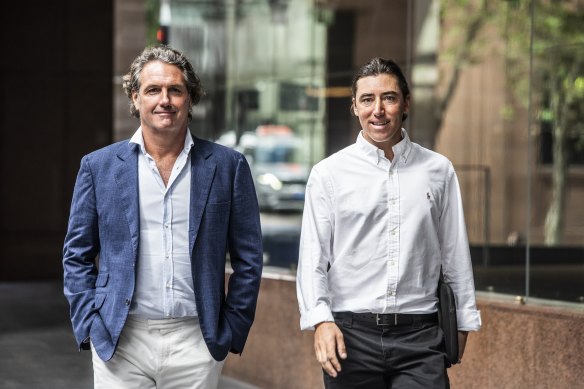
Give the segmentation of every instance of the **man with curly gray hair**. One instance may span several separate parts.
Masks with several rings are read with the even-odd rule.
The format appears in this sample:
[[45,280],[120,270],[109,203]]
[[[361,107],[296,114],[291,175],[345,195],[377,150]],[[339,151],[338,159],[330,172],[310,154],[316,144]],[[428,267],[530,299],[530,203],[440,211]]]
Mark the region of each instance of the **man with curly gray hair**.
[[160,61],[178,67],[182,74],[188,94],[190,98],[191,107],[189,109],[189,120],[192,120],[192,114],[191,110],[192,106],[197,105],[205,93],[200,80],[187,58],[179,51],[166,46],[154,46],[146,49],[132,62],[129,72],[123,78],[123,87],[124,91],[130,100],[130,114],[134,117],[140,118],[139,112],[133,103],[133,92],[140,90],[140,76],[145,65],[152,61]]
[[[140,125],[131,139],[113,144],[83,157],[75,186],[64,250],[64,291],[69,302],[74,333],[80,349],[92,350],[95,388],[216,388],[225,357],[230,352],[241,354],[254,317],[262,269],[262,240],[257,199],[250,170],[245,158],[237,151],[194,137],[187,127],[192,117],[191,110],[204,94],[200,79],[184,54],[167,46],[147,47],[132,63],[128,74],[124,77],[123,87],[130,100],[130,114],[140,119]],[[226,294],[225,281],[226,251],[233,271]]]

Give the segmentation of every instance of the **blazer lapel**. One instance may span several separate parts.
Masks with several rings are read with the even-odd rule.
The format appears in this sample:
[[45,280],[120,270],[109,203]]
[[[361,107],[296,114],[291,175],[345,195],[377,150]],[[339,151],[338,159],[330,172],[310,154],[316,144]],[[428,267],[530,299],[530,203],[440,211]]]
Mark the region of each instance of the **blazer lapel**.
[[125,215],[128,223],[131,236],[134,258],[137,258],[139,238],[139,204],[138,181],[138,170],[137,149],[138,145],[128,143],[123,146],[118,154],[118,160],[115,176],[117,187],[120,194],[121,201],[121,205],[124,209]]
[[212,152],[206,148],[203,142],[197,142],[197,138],[193,137],[195,143],[192,150],[191,161],[191,193],[189,225],[189,243],[190,253],[192,253],[196,236],[198,232],[204,211],[215,172],[216,164],[209,158]]

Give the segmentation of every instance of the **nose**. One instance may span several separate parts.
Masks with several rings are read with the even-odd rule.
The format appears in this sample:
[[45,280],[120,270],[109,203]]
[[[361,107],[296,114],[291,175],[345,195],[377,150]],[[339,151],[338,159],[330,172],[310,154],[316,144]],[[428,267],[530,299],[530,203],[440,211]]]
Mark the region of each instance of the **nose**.
[[160,104],[163,105],[169,105],[170,103],[170,99],[169,95],[168,90],[164,89],[162,89],[160,96]]
[[376,99],[374,103],[374,112],[373,110],[374,115],[380,115],[384,113],[384,107],[381,99]]

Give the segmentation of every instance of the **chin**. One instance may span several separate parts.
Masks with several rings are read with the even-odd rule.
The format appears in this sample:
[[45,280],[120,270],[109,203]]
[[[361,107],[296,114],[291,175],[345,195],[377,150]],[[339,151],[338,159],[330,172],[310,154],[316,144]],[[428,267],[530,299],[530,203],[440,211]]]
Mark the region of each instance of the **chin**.
[[399,134],[401,131],[400,127],[396,129],[382,132],[374,132],[368,131],[367,134],[370,139],[377,143],[384,143],[389,141],[397,137],[399,137]]
[[372,135],[371,133],[367,133],[368,138],[376,143],[382,143],[386,142],[391,139],[391,134],[376,134]]

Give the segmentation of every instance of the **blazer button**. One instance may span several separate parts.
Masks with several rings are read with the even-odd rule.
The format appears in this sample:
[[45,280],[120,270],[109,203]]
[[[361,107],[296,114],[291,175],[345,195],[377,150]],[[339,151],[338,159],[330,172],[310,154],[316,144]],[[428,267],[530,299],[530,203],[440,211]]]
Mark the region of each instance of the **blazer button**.
[[130,299],[125,299],[125,305],[128,306],[130,305],[131,301]]

